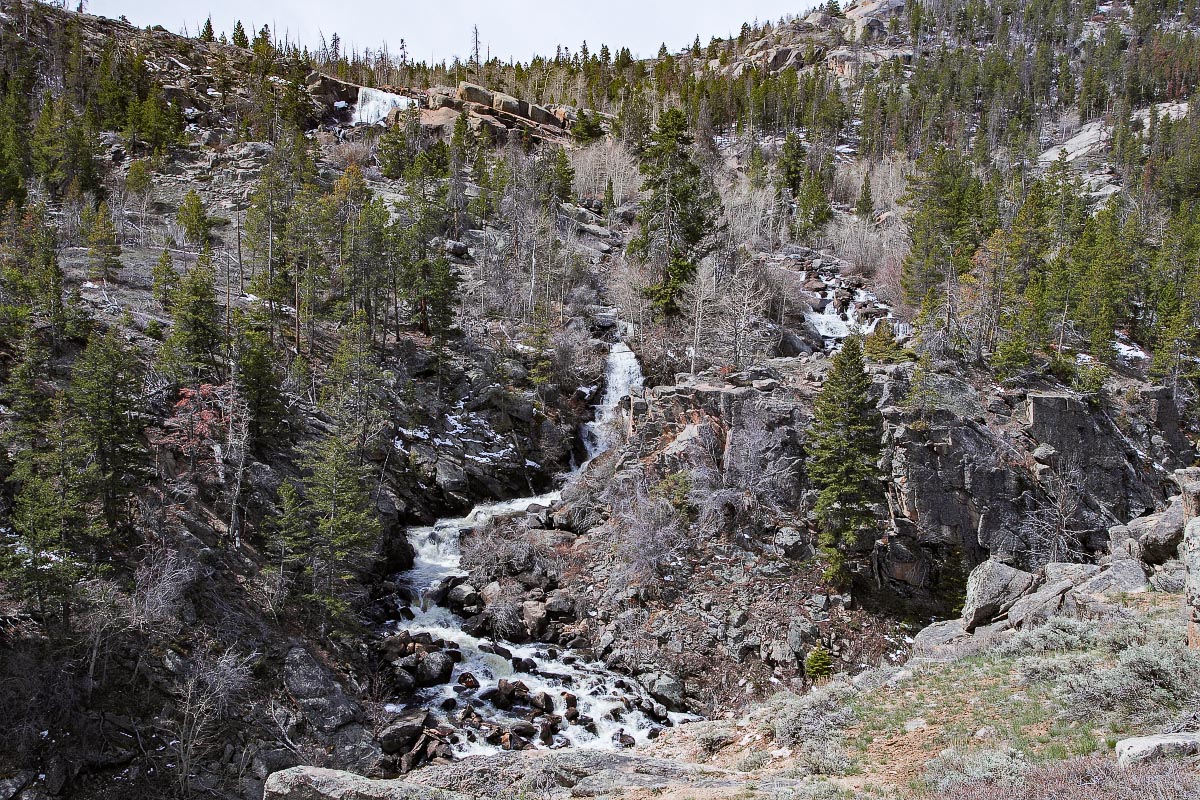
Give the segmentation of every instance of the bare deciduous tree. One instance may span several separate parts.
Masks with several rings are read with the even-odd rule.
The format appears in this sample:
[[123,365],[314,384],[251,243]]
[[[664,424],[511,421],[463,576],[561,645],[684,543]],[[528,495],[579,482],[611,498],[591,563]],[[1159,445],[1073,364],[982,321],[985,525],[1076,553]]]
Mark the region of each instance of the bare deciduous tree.
[[1027,540],[1033,565],[1038,566],[1053,562],[1070,562],[1079,560],[1083,554],[1082,536],[1086,531],[1082,514],[1085,485],[1083,469],[1077,457],[1067,457],[1056,471],[1046,473],[1041,482],[1044,494],[1037,502],[1035,508],[1026,513],[1022,528]]
[[216,741],[217,723],[227,715],[229,703],[248,686],[250,679],[250,666],[256,654],[240,655],[231,648],[219,653],[202,653],[184,666],[174,683],[175,715],[166,723],[177,759],[176,770],[181,788],[185,794],[190,792],[193,773],[198,761]]

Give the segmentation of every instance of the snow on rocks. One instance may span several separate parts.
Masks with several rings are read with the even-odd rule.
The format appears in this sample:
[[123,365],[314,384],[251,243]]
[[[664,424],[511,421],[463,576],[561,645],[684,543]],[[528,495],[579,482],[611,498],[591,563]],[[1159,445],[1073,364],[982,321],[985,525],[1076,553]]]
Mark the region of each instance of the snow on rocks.
[[351,124],[361,124],[374,125],[385,120],[393,109],[407,109],[413,105],[414,101],[410,98],[363,86],[359,91],[358,99]]

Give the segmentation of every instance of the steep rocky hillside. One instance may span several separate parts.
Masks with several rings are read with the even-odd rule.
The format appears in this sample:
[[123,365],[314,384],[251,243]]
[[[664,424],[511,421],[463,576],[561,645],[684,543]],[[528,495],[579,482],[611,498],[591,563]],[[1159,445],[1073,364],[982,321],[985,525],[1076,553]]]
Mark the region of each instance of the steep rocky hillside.
[[1197,797],[1200,584],[1197,453],[1200,242],[1195,4],[832,2],[817,10],[641,60],[608,46],[519,63],[434,64],[280,40],[269,28],[180,36],[27,1],[3,0],[0,17],[0,639],[0,798],[199,796],[282,799],[618,796],[640,798]]

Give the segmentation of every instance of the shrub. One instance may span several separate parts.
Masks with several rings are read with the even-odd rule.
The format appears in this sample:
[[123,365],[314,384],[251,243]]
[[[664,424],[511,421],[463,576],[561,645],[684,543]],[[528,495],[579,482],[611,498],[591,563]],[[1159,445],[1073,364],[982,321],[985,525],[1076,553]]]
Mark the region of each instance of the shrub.
[[944,751],[938,756],[926,763],[922,778],[923,783],[930,793],[938,795],[974,783],[993,785],[1018,785],[1029,766],[1022,756],[1014,751],[988,749],[963,751],[952,748]]
[[1061,762],[1042,765],[1026,769],[1018,781],[997,783],[987,778],[971,779],[945,790],[931,790],[922,797],[939,800],[1042,800],[1050,797],[1056,800],[1142,800],[1147,797],[1156,800],[1193,800],[1200,792],[1200,779],[1181,764],[1174,762],[1161,762],[1122,769],[1111,759],[1095,757],[1081,757]]
[[734,733],[730,728],[713,726],[706,729],[696,737],[697,746],[706,757],[711,757],[734,742]]
[[1110,371],[1104,364],[1097,362],[1091,362],[1078,365],[1075,375],[1071,383],[1074,389],[1084,394],[1097,394],[1103,391],[1105,382],[1110,375]]
[[1093,624],[1067,617],[1053,617],[1044,625],[1023,630],[1001,644],[997,649],[998,654],[1005,656],[1015,656],[1032,653],[1065,652],[1084,650],[1095,646],[1097,642]]
[[849,684],[836,682],[817,688],[805,696],[783,693],[775,696],[770,702],[774,709],[773,731],[775,742],[781,746],[787,747],[799,745],[810,739],[829,739],[837,737],[855,718],[855,713],[849,702],[855,691]]
[[1112,667],[1065,676],[1061,684],[1067,693],[1069,713],[1082,720],[1096,719],[1105,713],[1115,715],[1120,721],[1142,724],[1164,721],[1200,699],[1200,685],[1194,677],[1200,673],[1200,654],[1181,645],[1143,644],[1126,650]]
[[766,764],[768,760],[768,754],[759,750],[747,754],[740,759],[736,765],[736,769],[743,772],[749,772],[758,770]]
[[848,774],[855,764],[840,741],[836,739],[810,739],[802,745],[798,754],[798,763],[811,774],[838,776]]
[[1017,671],[1021,681],[1028,683],[1041,683],[1054,682],[1068,675],[1089,671],[1092,661],[1086,656],[1075,656],[1064,657],[1031,657],[1021,658],[1017,663]]

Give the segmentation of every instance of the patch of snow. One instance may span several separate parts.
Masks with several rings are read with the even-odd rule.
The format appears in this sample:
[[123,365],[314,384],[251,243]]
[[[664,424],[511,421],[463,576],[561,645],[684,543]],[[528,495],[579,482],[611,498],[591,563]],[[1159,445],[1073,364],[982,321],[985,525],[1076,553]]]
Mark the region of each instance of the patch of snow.
[[414,104],[410,98],[366,87],[360,89],[352,124],[362,124],[373,125],[385,120],[392,109],[407,109]]

